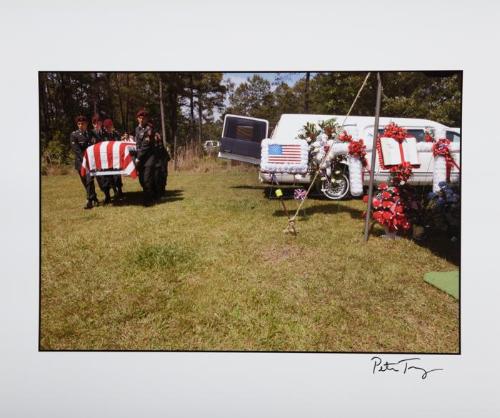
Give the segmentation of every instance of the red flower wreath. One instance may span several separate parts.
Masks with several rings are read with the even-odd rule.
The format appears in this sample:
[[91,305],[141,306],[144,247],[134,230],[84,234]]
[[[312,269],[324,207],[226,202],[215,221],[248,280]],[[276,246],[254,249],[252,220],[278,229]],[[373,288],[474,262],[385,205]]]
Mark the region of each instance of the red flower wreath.
[[339,140],[343,142],[351,142],[352,140],[352,136],[347,133],[348,132],[344,130],[338,137]]
[[364,145],[364,141],[361,139],[357,141],[351,140],[348,146],[348,151],[350,156],[357,157],[361,160],[363,167],[366,167],[368,164],[366,157],[366,146]]
[[399,185],[404,185],[412,175],[412,168],[411,164],[407,162],[404,162],[396,166],[390,167],[391,178],[392,184],[396,186]]
[[446,171],[447,181],[450,182],[450,176],[452,167],[455,166],[459,170],[460,170],[459,166],[455,161],[451,154],[450,147],[451,141],[445,138],[441,138],[437,142],[433,144],[433,153],[434,157],[439,156],[443,156],[446,161]]
[[390,124],[385,127],[384,132],[382,136],[385,137],[389,137],[394,139],[401,143],[401,142],[405,141],[403,140],[408,137],[407,131],[403,128],[398,126],[396,123],[392,122]]
[[410,229],[411,225],[405,214],[405,206],[399,195],[399,189],[396,187],[388,187],[385,183],[381,183],[378,188],[379,191],[372,201],[374,210],[373,215],[373,219],[393,232],[399,230],[406,230]]

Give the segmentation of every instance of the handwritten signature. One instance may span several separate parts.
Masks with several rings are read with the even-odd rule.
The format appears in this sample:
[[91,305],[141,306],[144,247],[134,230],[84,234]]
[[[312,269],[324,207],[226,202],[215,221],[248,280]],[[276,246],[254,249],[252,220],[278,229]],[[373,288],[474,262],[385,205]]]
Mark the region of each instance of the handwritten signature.
[[391,371],[396,373],[401,372],[404,374],[411,370],[422,371],[421,379],[426,379],[429,374],[436,371],[441,370],[445,370],[440,368],[436,369],[427,370],[421,367],[417,367],[411,363],[420,360],[420,358],[408,358],[395,362],[383,361],[379,356],[375,356],[370,359],[373,361],[373,374],[380,372],[384,372]]

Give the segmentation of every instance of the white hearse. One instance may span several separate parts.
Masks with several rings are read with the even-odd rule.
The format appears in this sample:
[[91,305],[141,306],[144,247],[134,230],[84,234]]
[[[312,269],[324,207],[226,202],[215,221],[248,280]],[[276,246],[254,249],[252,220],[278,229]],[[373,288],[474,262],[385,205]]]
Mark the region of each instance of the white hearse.
[[[270,137],[268,120],[228,114],[224,119],[222,137],[220,142],[219,157],[259,165],[261,161],[261,143],[263,139],[268,138],[275,140],[286,140],[297,139],[303,128],[308,122],[316,124],[334,118],[338,124],[343,124],[343,128],[355,139],[363,139],[367,149],[367,160],[371,163],[371,149],[373,141],[374,117],[360,116],[325,115],[303,114],[282,114]],[[431,120],[407,118],[381,117],[379,121],[379,133],[383,132],[386,125],[393,122],[406,129],[408,134],[416,138],[420,167],[414,168],[410,183],[416,185],[433,185],[434,158],[430,144],[425,144],[425,136],[426,130],[437,139],[446,138],[452,142],[453,159],[460,161],[460,129],[449,127]],[[342,163],[337,167],[331,167],[334,173],[334,181],[329,181],[327,185],[322,181],[318,181],[318,189],[329,199],[341,199],[349,195],[350,186],[349,182],[348,167],[347,163]],[[261,182],[269,184],[276,183],[283,185],[309,185],[314,175],[311,169],[308,173],[302,174],[279,173],[272,174],[261,171],[259,175]],[[375,182],[387,181],[389,171],[381,168],[379,159],[377,155],[375,167]],[[454,167],[451,172],[451,182],[457,182],[459,178],[459,171]],[[366,186],[369,180],[369,175],[363,175],[363,181]]]

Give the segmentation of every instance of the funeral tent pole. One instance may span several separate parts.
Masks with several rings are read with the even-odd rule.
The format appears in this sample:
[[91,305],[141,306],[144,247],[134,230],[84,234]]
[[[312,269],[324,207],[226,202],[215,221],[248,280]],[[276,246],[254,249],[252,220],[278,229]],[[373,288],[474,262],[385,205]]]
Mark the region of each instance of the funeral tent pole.
[[382,89],[381,79],[379,71],[377,74],[377,92],[376,99],[375,118],[373,138],[371,161],[370,170],[370,175],[368,197],[368,202],[366,214],[365,223],[364,240],[367,241],[370,227],[371,213],[373,194],[374,173],[376,160],[376,147],[378,135],[379,123],[380,110]]

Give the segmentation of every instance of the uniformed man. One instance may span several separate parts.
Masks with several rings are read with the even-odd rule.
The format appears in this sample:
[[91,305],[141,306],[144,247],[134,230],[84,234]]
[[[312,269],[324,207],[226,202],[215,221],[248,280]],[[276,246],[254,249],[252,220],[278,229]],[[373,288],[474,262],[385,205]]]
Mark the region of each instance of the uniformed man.
[[[135,130],[134,139],[136,143],[136,157],[139,147],[141,146],[145,131],[146,124],[148,120],[148,114],[144,109],[140,109],[136,115],[138,125]],[[139,182],[143,188],[143,182],[142,177],[140,174],[140,165],[137,157],[135,161],[137,171],[139,175]]]
[[90,131],[91,140],[92,144],[96,144],[96,143],[101,141],[102,133],[102,121],[99,115],[98,114],[94,114],[91,121],[92,123],[92,127],[93,127]]
[[168,162],[170,158],[168,151],[165,147],[162,139],[160,134],[156,132],[155,137],[155,199],[158,200],[165,195],[166,183],[168,172]]
[[[104,136],[103,123],[100,116],[98,114],[94,114],[92,118],[92,122],[93,128],[91,132],[91,139],[92,145],[106,140]],[[96,176],[99,187],[105,196],[104,204],[109,204],[111,201],[110,190],[112,185],[112,181],[111,176]]]
[[72,149],[75,155],[75,168],[86,191],[87,202],[83,209],[91,209],[94,203],[98,204],[93,177],[88,173],[84,176],[81,175],[80,170],[82,165],[84,152],[92,143],[90,134],[87,130],[87,125],[88,125],[86,117],[79,115],[76,119],[77,130],[73,131],[70,136],[70,141]]
[[[103,140],[108,141],[121,141],[121,135],[115,130],[114,125],[112,119],[107,118],[103,122]],[[110,176],[110,185],[114,192],[114,198],[117,199],[123,197],[122,187],[123,187],[122,179],[120,174]]]
[[136,113],[138,125],[135,132],[136,150],[136,157],[135,164],[138,171],[140,183],[143,189],[143,204],[146,206],[150,206],[154,203],[155,179],[154,175],[155,173],[155,143],[154,145],[155,137],[152,123],[148,121],[148,113],[143,109]]

